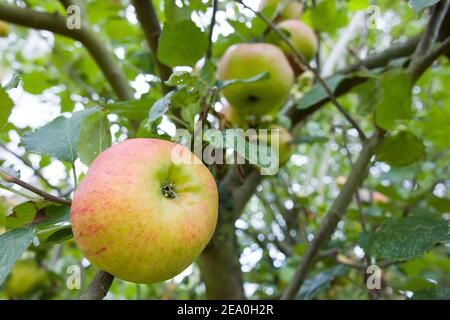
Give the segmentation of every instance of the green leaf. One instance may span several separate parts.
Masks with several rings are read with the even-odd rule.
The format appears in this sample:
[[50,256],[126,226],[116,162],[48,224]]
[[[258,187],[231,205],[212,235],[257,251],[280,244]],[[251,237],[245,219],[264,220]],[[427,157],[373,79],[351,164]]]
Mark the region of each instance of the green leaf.
[[223,81],[219,80],[218,79],[216,85],[219,90],[221,90],[229,86],[236,84],[249,83],[253,83],[264,80],[270,79],[270,73],[268,72],[263,72],[255,76],[245,79],[232,79]]
[[405,166],[417,162],[425,157],[425,146],[421,140],[409,131],[402,131],[394,135],[389,136],[383,140],[376,150],[376,154],[379,161],[383,161],[392,166]]
[[426,8],[431,6],[439,2],[441,0],[409,0],[409,5],[415,12],[418,16],[420,16]]
[[159,47],[157,55],[159,60],[163,63],[171,67],[180,66],[194,66],[197,61],[205,54],[208,44],[208,40],[205,34],[197,27],[193,21],[189,20],[169,21],[165,23],[159,42]]
[[18,205],[13,209],[13,213],[6,218],[6,228],[11,229],[25,226],[29,223],[32,222],[36,215],[38,210],[37,206],[31,201],[27,201]]
[[[328,97],[328,94],[320,83],[316,83],[311,90],[306,93],[298,100],[297,105],[297,109],[305,109],[311,106],[320,102]],[[326,83],[333,93],[334,93],[338,86],[347,76],[341,74],[337,74],[325,80]]]
[[33,70],[32,72],[26,73],[22,75],[23,87],[24,90],[32,94],[41,94],[44,90],[49,88],[52,85],[47,81],[47,77],[44,69],[42,67],[42,71],[41,69],[37,70]]
[[164,0],[164,11],[165,17],[167,21],[184,20],[189,20],[191,16],[191,11],[189,7],[187,6],[178,7],[175,2],[176,1],[170,0]]
[[392,218],[386,221],[377,232],[366,232],[361,234],[360,239],[361,245],[367,253],[376,257],[391,260],[406,260],[420,255],[430,250],[437,244],[448,240],[448,223],[438,216],[430,214],[423,214],[408,216],[404,218]]
[[39,232],[37,235],[41,246],[47,246],[52,245],[63,242],[69,240],[73,238],[73,234],[72,229],[70,225],[62,225],[58,226],[53,227],[55,228],[46,229],[42,232]]
[[9,96],[4,88],[0,86],[0,130],[7,123],[14,104],[12,100]]
[[304,14],[304,21],[310,21],[312,25],[314,30],[330,33],[346,25],[348,19],[345,10],[337,10],[336,1],[322,1],[316,6]]
[[31,225],[31,227],[41,231],[46,229],[53,228],[57,224],[66,224],[70,223],[70,207],[66,206],[56,205],[51,204],[46,207],[41,218],[36,222]]
[[450,128],[450,104],[449,104],[443,108],[440,108],[435,106],[429,109],[427,114],[424,120],[420,124],[422,128],[425,138],[431,142],[437,147],[446,150],[450,148],[450,141],[449,136],[447,130],[443,130],[443,128]]
[[99,108],[90,108],[85,110],[74,113],[69,119],[61,115],[46,125],[32,132],[26,134],[22,139],[22,143],[29,152],[52,156],[62,161],[73,163],[78,156],[77,151],[77,146],[80,134],[81,123],[90,115],[99,111]]
[[434,287],[436,288],[431,288],[420,290],[414,293],[412,300],[450,300],[450,289],[448,288],[440,288]]
[[385,73],[381,78],[380,87],[380,92],[381,98],[376,107],[375,116],[375,120],[377,125],[386,130],[392,130],[395,126],[398,120],[408,120],[413,116],[412,105],[412,83],[408,74],[402,70]]
[[311,299],[321,291],[322,291],[329,287],[330,283],[338,276],[345,274],[349,269],[347,266],[340,265],[327,269],[306,280],[300,289],[298,295],[298,299],[306,300]]
[[81,125],[77,149],[81,162],[87,166],[89,166],[99,154],[111,145],[112,141],[110,126],[110,122],[107,117],[107,112],[103,111],[96,112],[87,116]]
[[146,118],[151,107],[161,96],[155,90],[151,90],[150,94],[147,95],[138,100],[121,101],[119,102],[104,105],[103,107],[107,108],[110,112],[119,116],[124,117],[131,120],[142,120]]
[[171,99],[173,96],[175,91],[171,91],[163,97],[157,101],[155,103],[150,110],[148,116],[150,122],[153,122],[161,118],[163,115],[167,113],[171,104]]
[[23,228],[17,228],[0,235],[0,286],[2,284],[10,272],[12,268],[15,263],[22,255],[27,249],[31,243],[34,237],[34,233],[31,229]]

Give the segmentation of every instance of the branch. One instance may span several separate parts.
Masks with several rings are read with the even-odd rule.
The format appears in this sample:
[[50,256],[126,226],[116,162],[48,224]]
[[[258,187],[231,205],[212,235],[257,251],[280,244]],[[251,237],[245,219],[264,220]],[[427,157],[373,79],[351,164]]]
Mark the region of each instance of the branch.
[[450,51],[450,37],[449,37],[443,42],[442,42],[440,46],[423,57],[422,60],[418,61],[413,71],[412,72],[411,76],[414,82],[418,80],[419,78],[433,63],[436,60],[441,56],[445,54]]
[[211,21],[210,25],[209,36],[208,48],[206,54],[206,58],[207,60],[211,59],[212,55],[212,48],[213,42],[212,40],[214,28],[216,21],[216,15],[218,8],[218,0],[213,0],[213,5]]
[[0,178],[6,182],[15,184],[21,186],[21,187],[30,191],[40,196],[46,200],[60,204],[64,205],[69,206],[71,205],[71,201],[57,197],[51,194],[37,188],[15,177],[10,175],[5,172],[0,170]]
[[327,93],[332,103],[351,125],[356,129],[361,140],[365,141],[367,138],[362,130],[359,126],[357,122],[350,116],[342,105],[338,101],[332,90],[329,87],[322,77],[320,75],[317,69],[313,68],[308,62],[301,52],[294,47],[286,35],[282,32],[266,17],[261,13],[253,9],[242,2],[242,0],[234,0],[239,3],[254,13],[270,27],[280,39],[282,39],[294,54],[295,56],[306,68],[314,73],[315,77]]
[[68,37],[81,42],[86,48],[92,56],[104,74],[113,89],[121,100],[130,100],[134,98],[134,91],[126,78],[113,54],[104,46],[102,41],[84,20],[81,29],[76,29],[70,30],[66,24],[66,18],[57,13],[51,14],[23,8],[7,4],[0,4],[0,19],[15,24],[36,29],[45,30]]
[[341,192],[328,211],[313,239],[302,258],[301,263],[297,269],[292,279],[283,293],[281,298],[285,300],[288,299],[293,299],[306,278],[308,272],[314,262],[316,256],[320,249],[333,233],[340,219],[345,213],[347,207],[351,201],[354,194],[366,176],[368,168],[376,147],[382,139],[382,135],[378,130],[366,143],[353,167],[348,179]]
[[152,0],[133,0],[133,5],[136,11],[137,17],[141,25],[145,35],[153,57],[153,59],[161,79],[161,85],[163,92],[167,92],[171,90],[164,82],[169,79],[172,72],[171,68],[161,63],[157,57],[158,48],[159,44],[158,43],[161,32],[160,26],[155,10]]
[[12,150],[9,149],[4,143],[0,142],[0,147],[12,155],[17,159],[21,161],[25,165],[31,169],[33,170],[34,174],[44,182],[48,187],[53,189],[57,191],[61,196],[62,192],[57,186],[56,186],[50,183],[42,174],[39,170],[35,169],[29,159],[24,156],[22,156],[18,154]]
[[98,271],[95,275],[93,279],[86,290],[80,295],[80,300],[102,300],[107,293],[115,277],[104,271]]

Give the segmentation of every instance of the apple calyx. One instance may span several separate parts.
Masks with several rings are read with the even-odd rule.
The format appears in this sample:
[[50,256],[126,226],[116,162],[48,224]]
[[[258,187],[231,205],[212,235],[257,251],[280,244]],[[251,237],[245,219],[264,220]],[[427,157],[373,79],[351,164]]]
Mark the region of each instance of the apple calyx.
[[174,199],[178,197],[175,184],[173,182],[166,180],[161,184],[161,194],[167,199]]

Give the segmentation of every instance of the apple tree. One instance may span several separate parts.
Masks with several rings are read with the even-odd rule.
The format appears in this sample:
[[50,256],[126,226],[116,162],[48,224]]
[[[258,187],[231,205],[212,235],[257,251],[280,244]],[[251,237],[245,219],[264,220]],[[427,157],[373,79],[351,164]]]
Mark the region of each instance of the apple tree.
[[[273,299],[450,299],[449,282],[450,144],[450,0],[395,1],[383,0],[314,1],[212,0],[0,0],[0,299]],[[248,146],[254,141],[274,142],[255,134],[243,142],[243,149],[207,138],[200,142],[200,151],[213,147],[246,160],[241,163],[204,163],[217,185],[217,221],[213,236],[192,264],[174,279],[150,284],[129,283],[99,268],[84,256],[71,224],[71,207],[75,196],[90,175],[89,169],[109,147],[137,138],[171,141],[180,128],[195,138],[210,129],[222,133],[229,129],[279,129],[279,169],[275,174],[265,175],[261,163],[249,163]],[[95,206],[100,199],[90,195],[82,206]],[[124,192],[126,187],[115,179],[112,187]],[[135,259],[144,269],[146,260],[137,254]],[[149,235],[134,233],[129,238],[139,239]],[[162,192],[173,192],[169,183]],[[129,242],[118,243],[127,251]],[[133,207],[145,206],[133,199]],[[112,162],[107,167],[119,171]]]

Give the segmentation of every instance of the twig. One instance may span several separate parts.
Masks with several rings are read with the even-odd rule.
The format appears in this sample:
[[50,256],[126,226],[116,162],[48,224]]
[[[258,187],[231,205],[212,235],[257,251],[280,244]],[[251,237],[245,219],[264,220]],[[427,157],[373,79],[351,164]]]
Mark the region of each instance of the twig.
[[415,68],[412,71],[411,78],[412,76],[413,81],[417,81],[421,74],[422,74],[431,66],[436,59],[450,51],[450,37],[449,37],[444,41],[442,42],[440,46],[423,57],[422,60],[418,61]]
[[62,195],[62,191],[59,188],[59,187],[52,184],[45,178],[39,170],[35,169],[29,159],[24,156],[22,156],[18,154],[12,150],[9,149],[4,143],[0,142],[0,147],[12,155],[19,160],[25,165],[31,169],[33,170],[34,174],[44,182],[48,187],[53,189],[58,192],[58,194]]
[[213,0],[213,5],[211,21],[210,23],[209,38],[208,46],[206,54],[206,60],[207,60],[211,59],[212,55],[212,48],[213,42],[212,40],[214,28],[216,21],[216,15],[218,8],[218,0]]
[[60,204],[64,205],[69,206],[71,205],[71,201],[57,197],[51,194],[37,188],[15,177],[10,175],[5,172],[0,170],[0,178],[4,180],[6,182],[12,183],[20,186],[23,188],[28,190],[40,196],[46,200],[54,202]]
[[76,162],[72,163],[72,172],[73,176],[74,190],[77,189],[78,185],[77,173],[76,170],[75,163]]
[[172,72],[171,68],[161,63],[157,57],[158,48],[159,44],[159,38],[161,34],[161,29],[152,0],[133,0],[132,2],[134,7],[136,11],[137,17],[141,25],[146,37],[149,46],[157,69],[161,80],[161,86],[164,92],[166,93],[170,91],[170,87],[167,86],[164,82],[169,79]]
[[86,290],[80,295],[80,300],[102,300],[107,293],[115,277],[104,271],[98,271],[91,282]]
[[313,68],[308,62],[301,52],[295,48],[285,34],[284,34],[266,17],[261,13],[253,9],[242,2],[242,0],[234,0],[244,6],[245,8],[251,10],[255,14],[262,20],[281,38],[295,55],[296,58],[309,70],[313,72],[317,80],[321,85],[324,89],[328,95],[332,103],[346,119],[356,129],[361,140],[363,141],[367,140],[367,138],[362,130],[359,126],[357,122],[350,116],[344,108],[338,101],[336,97],[333,92],[322,77],[320,75],[317,69]]

